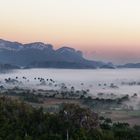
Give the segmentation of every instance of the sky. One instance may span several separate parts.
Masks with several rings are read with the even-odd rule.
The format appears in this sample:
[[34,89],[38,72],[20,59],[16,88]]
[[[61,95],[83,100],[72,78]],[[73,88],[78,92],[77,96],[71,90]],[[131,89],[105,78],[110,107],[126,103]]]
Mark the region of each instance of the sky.
[[110,61],[114,63],[140,62],[140,0],[0,0],[0,38],[18,42],[27,43],[36,41],[40,41],[45,43],[49,43],[53,44],[55,49],[63,46],[67,46],[75,48],[77,50],[82,50],[84,53],[84,57],[95,60],[102,60],[107,62]]

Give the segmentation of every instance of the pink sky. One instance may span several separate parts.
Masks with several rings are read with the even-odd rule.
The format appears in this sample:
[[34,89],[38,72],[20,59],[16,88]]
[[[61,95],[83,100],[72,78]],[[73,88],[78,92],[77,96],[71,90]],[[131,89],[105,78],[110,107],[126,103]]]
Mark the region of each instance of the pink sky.
[[0,0],[0,38],[6,39],[14,41],[18,41],[24,43],[36,41],[40,41],[53,44],[56,49],[62,46],[69,46],[74,48],[79,49],[85,52],[85,56],[91,59],[95,59],[108,61],[112,61],[116,63],[135,62],[140,62],[140,1],[138,0]]

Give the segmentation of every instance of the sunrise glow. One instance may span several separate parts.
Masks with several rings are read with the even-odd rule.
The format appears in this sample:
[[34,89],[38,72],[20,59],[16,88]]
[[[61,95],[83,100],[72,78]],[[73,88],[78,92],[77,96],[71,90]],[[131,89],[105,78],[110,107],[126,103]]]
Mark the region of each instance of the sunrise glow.
[[118,63],[122,63],[130,61],[138,61],[140,58],[140,0],[0,0],[0,38],[7,39],[13,41],[18,41],[24,43],[36,41],[40,41],[53,44],[56,49],[64,45],[79,49],[85,52],[86,57],[93,59],[103,60],[108,61],[112,61]]

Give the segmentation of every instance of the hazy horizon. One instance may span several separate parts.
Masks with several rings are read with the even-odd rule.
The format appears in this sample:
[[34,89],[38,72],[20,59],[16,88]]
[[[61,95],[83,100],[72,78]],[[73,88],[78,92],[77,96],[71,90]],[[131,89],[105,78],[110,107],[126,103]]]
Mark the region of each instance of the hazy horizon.
[[0,26],[0,38],[7,40],[13,41],[17,41],[23,43],[36,42],[40,42],[49,43],[53,45],[55,49],[65,46],[71,47],[84,52],[84,56],[89,59],[95,60],[99,60],[119,64],[131,62],[140,62],[140,18],[140,0],[116,0],[118,1],[110,0],[70,0],[23,0],[0,0],[0,15],[1,19]]

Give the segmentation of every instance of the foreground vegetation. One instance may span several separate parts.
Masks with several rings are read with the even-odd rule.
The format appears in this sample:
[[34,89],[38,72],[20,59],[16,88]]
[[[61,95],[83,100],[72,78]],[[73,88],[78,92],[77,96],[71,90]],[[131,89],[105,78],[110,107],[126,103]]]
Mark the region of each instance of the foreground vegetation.
[[18,100],[14,100],[6,97],[0,97],[0,140],[67,140],[65,139],[74,140],[140,140],[140,126],[130,127],[125,123],[112,123],[111,119],[102,117],[98,117],[98,115],[89,109],[81,107],[75,104],[62,104],[58,112],[52,113],[44,112],[43,108],[35,108]]

